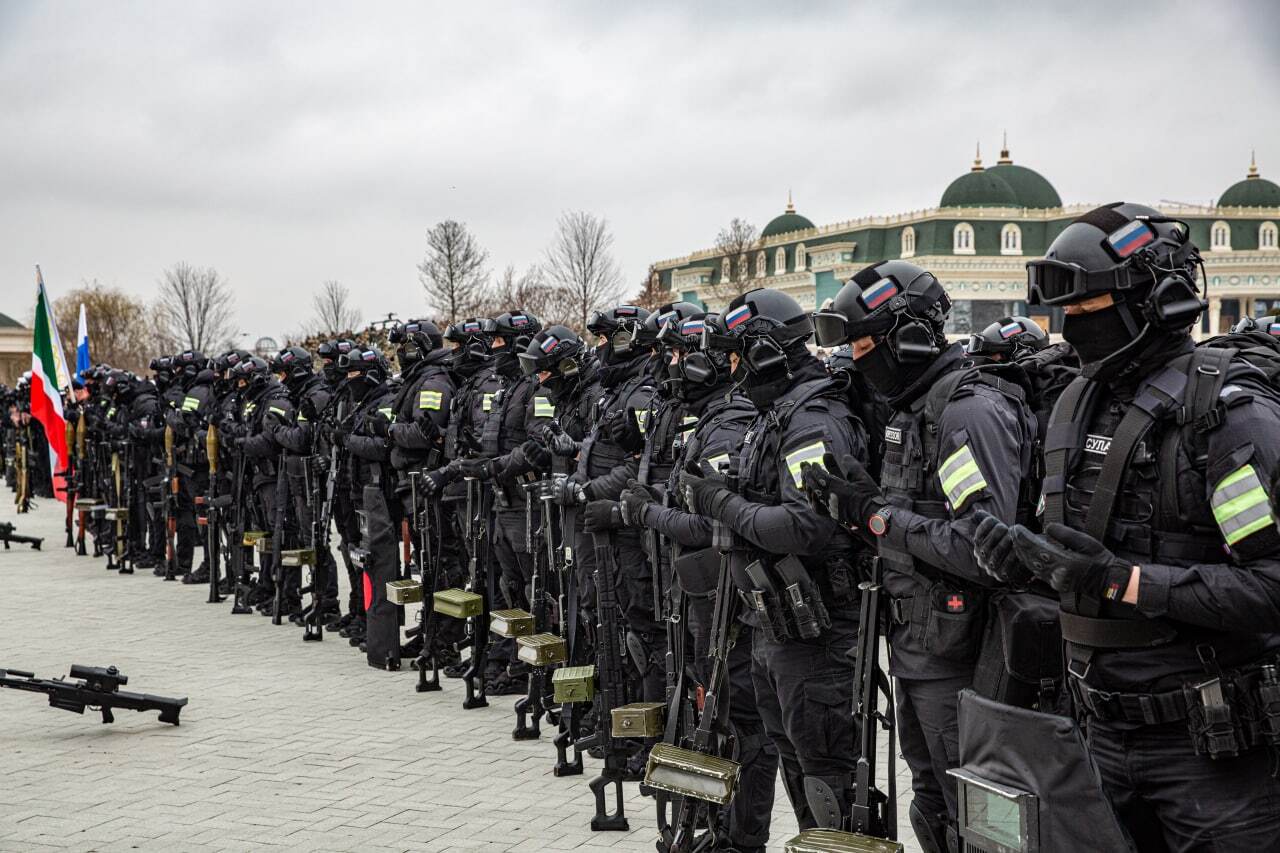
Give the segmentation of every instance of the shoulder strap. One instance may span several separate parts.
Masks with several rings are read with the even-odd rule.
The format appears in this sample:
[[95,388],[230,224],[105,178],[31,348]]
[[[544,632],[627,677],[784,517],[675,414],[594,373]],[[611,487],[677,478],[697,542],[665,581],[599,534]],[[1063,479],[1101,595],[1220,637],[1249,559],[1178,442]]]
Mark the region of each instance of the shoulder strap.
[[1044,501],[1044,520],[1048,523],[1063,523],[1065,519],[1065,498],[1066,476],[1073,464],[1072,454],[1078,452],[1090,419],[1088,415],[1092,410],[1100,392],[1099,384],[1084,377],[1077,377],[1065,389],[1053,408],[1045,437],[1044,452],[1045,475],[1042,490]]
[[1202,347],[1197,348],[1192,354],[1187,375],[1186,401],[1184,422],[1191,422],[1198,433],[1210,431],[1222,423],[1223,408],[1220,404],[1221,391],[1226,382],[1230,364],[1238,351],[1233,347]]

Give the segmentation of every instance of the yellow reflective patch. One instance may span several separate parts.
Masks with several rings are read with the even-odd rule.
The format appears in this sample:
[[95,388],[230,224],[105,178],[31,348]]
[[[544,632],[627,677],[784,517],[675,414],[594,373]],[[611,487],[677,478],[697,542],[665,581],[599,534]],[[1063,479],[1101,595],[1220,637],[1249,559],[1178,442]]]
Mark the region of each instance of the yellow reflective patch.
[[1228,475],[1217,485],[1211,498],[1212,511],[1228,546],[1232,546],[1254,533],[1271,527],[1275,522],[1271,512],[1267,493],[1252,465],[1247,464]]
[[181,407],[184,412],[188,412],[198,410],[200,403],[200,399],[190,396],[185,396]]
[[805,463],[816,464],[823,468],[823,458],[826,452],[826,446],[821,440],[792,451],[785,456],[785,461],[788,471],[791,475],[797,488],[802,487],[802,473],[801,466]]
[[418,401],[420,410],[440,410],[442,402],[442,392],[438,390],[423,389],[419,393],[419,399]]
[[939,468],[938,476],[941,487],[951,506],[952,512],[958,512],[968,497],[988,486],[967,443],[950,456]]
[[286,417],[287,414],[285,410],[277,406],[272,405],[268,407],[268,412],[276,414],[282,417]]
[[721,453],[706,459],[706,461],[715,471],[722,471],[730,463],[730,456],[726,453]]
[[482,411],[487,413],[491,411],[494,398],[494,393],[484,393],[482,397]]
[[534,413],[535,417],[544,418],[551,418],[555,416],[555,410],[553,405],[548,398],[538,395],[535,399]]
[[389,422],[394,422],[395,418],[392,408],[388,407],[381,407],[376,410]]
[[696,416],[687,415],[683,417],[681,427],[681,432],[686,432],[695,428],[699,420]]
[[637,424],[641,433],[645,433],[648,421],[649,411],[647,410],[641,410],[636,412],[636,418]]

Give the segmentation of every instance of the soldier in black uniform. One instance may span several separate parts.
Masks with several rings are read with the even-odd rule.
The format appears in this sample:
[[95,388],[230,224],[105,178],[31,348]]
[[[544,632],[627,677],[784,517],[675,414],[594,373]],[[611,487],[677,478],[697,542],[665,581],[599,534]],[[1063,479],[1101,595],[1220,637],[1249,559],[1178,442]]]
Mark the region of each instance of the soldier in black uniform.
[[[173,366],[177,383],[181,386],[182,395],[175,408],[166,415],[168,424],[174,428],[175,445],[187,460],[203,458],[205,429],[215,402],[213,388],[214,374],[206,357],[198,351],[187,350],[173,357]],[[192,571],[194,552],[199,536],[195,515],[195,496],[206,493],[208,482],[207,466],[189,465],[190,475],[180,473],[176,517],[176,557],[178,570],[185,575]]]
[[[328,383],[314,372],[312,356],[305,349],[295,346],[283,349],[273,358],[271,369],[286,388],[295,414],[292,422],[275,430],[275,438],[282,448],[292,514],[297,526],[295,534],[300,545],[309,545],[313,522],[313,512],[318,512],[323,501],[323,484],[319,468],[314,465],[314,458],[327,456],[326,438],[317,427],[321,414],[327,410],[333,392]],[[327,620],[338,615],[336,564],[329,549],[324,549],[315,556],[323,563],[319,568],[325,584],[321,600],[320,618]],[[298,584],[297,569],[286,569],[290,590]],[[302,618],[300,609],[289,618],[296,623]]]
[[[670,555],[666,542],[675,543],[676,558],[694,561],[699,557],[713,565],[720,559],[713,546],[711,519],[686,511],[678,484],[681,472],[692,467],[699,470],[704,460],[712,470],[721,470],[738,451],[758,411],[746,397],[733,390],[727,353],[701,348],[703,332],[727,335],[718,315],[697,311],[665,323],[658,336],[669,358],[664,392],[679,402],[679,433],[665,442],[676,455],[666,467],[666,478],[647,487],[634,479],[621,494],[617,514],[627,526],[657,531],[665,539],[660,553]],[[737,640],[730,651],[728,719],[736,744],[736,759],[741,766],[737,790],[728,810],[727,839],[739,853],[762,853],[768,840],[778,765],[778,751],[764,729],[751,671],[753,632],[752,625],[740,618]],[[692,647],[671,662],[669,680],[689,661],[704,687],[710,675],[709,647],[715,598],[715,588],[707,589],[708,577],[664,572],[671,586],[663,592],[684,603],[683,607],[673,604],[672,613],[685,619]],[[663,431],[661,414],[649,429],[649,443]]]
[[[358,636],[364,634],[364,611],[361,572],[352,560],[351,551],[353,544],[359,542],[359,527],[351,496],[350,461],[345,449],[340,447],[338,454],[338,469],[335,485],[333,513],[333,524],[339,538],[338,547],[348,576],[349,590],[347,612],[325,624],[327,629],[338,632],[343,636],[350,636],[353,632]],[[322,342],[317,348],[317,355],[321,361],[321,374],[331,393],[329,404],[320,414],[321,429],[327,439],[332,441],[337,426],[348,422],[355,406],[346,384],[346,370],[337,362],[358,347],[353,341],[346,339],[336,339]]]
[[1044,532],[993,524],[981,547],[1048,582],[1061,596],[1061,619],[1075,713],[1085,723],[1088,749],[1120,818],[1142,851],[1254,851],[1274,849],[1280,830],[1280,783],[1276,779],[1280,725],[1280,535],[1265,489],[1280,465],[1280,400],[1259,369],[1230,348],[1194,347],[1189,334],[1205,307],[1195,280],[1200,258],[1186,224],[1142,205],[1118,203],[1095,209],[1073,222],[1051,243],[1044,260],[1028,263],[1031,302],[1065,307],[1064,336],[1084,362],[1083,374],[1059,399],[1050,423],[1046,457]]
[[353,645],[364,645],[368,665],[378,668],[399,668],[400,642],[397,609],[386,597],[385,584],[399,577],[400,506],[395,494],[396,480],[387,433],[394,418],[392,403],[397,387],[391,380],[389,363],[378,350],[357,347],[339,357],[339,366],[346,372],[346,388],[353,411],[333,429],[333,437],[347,449],[351,502],[358,523],[352,561],[362,570],[357,582],[365,618],[347,629]]
[[842,520],[877,537],[891,603],[890,673],[897,678],[898,731],[903,755],[911,769],[914,797],[909,818],[923,849],[936,853],[947,850],[947,836],[956,818],[955,786],[945,772],[959,764],[957,693],[972,682],[984,624],[986,587],[994,582],[975,562],[973,540],[979,508],[1008,523],[1026,506],[1023,480],[1031,471],[1035,423],[1025,403],[1026,388],[1018,381],[974,368],[959,344],[948,345],[942,329],[951,304],[941,284],[928,272],[906,261],[889,261],[861,270],[815,318],[821,346],[851,343],[855,369],[886,397],[895,413],[886,428],[880,483],[856,460],[840,461],[845,478],[815,467],[807,484],[824,498],[836,495]]
[[839,523],[816,509],[802,488],[802,464],[821,465],[826,456],[866,460],[866,443],[862,427],[845,402],[843,386],[832,381],[805,345],[814,332],[811,319],[794,299],[778,291],[758,288],[733,299],[722,317],[725,334],[705,333],[703,347],[728,352],[734,379],[759,412],[745,435],[736,463],[731,462],[727,482],[704,467],[697,473],[686,469],[680,482],[689,509],[728,525],[736,539],[730,562],[735,585],[754,605],[753,680],[765,729],[779,751],[784,784],[802,829],[817,823],[805,791],[837,804],[852,803],[852,776],[858,752],[850,712],[853,700],[853,663],[846,655],[856,643],[858,599],[854,539]]
[[[294,408],[286,388],[272,373],[270,365],[261,357],[253,356],[238,363],[232,372],[241,395],[241,427],[234,441],[237,450],[245,455],[261,530],[270,532],[271,537],[293,537],[298,532],[289,503],[289,487],[281,434],[293,426]],[[260,555],[257,584],[250,600],[263,615],[270,614],[277,584],[274,554],[269,551]],[[282,611],[292,614],[301,607],[296,578],[281,578]],[[272,541],[276,551],[289,545]]]

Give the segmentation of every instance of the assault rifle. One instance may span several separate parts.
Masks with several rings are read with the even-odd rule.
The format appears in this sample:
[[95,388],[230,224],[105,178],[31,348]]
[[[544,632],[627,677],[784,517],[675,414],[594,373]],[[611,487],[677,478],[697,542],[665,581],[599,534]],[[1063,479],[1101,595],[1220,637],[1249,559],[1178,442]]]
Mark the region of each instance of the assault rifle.
[[62,472],[56,472],[56,476],[60,476],[64,479],[65,527],[66,536],[65,547],[74,548],[75,542],[73,531],[73,518],[74,508],[78,493],[77,479],[80,466],[76,456],[76,445],[75,440],[76,424],[69,416],[65,423],[65,443],[67,450],[67,466]]
[[423,475],[421,471],[410,471],[409,476],[412,492],[412,504],[419,537],[418,550],[421,567],[422,596],[418,634],[422,642],[422,651],[412,664],[418,672],[418,681],[415,687],[416,692],[434,692],[442,689],[439,680],[439,665],[436,653],[436,635],[439,622],[434,610],[434,596],[439,586],[442,556],[438,540],[442,524],[439,499],[424,502],[418,485]]
[[319,470],[324,470],[324,485],[320,507],[312,509],[311,541],[312,555],[311,577],[309,586],[300,590],[300,596],[310,592],[311,604],[303,611],[304,641],[323,641],[323,605],[327,582],[327,560],[330,556],[329,535],[338,473],[340,448],[336,442],[332,443],[326,467],[325,458],[315,452],[319,444],[319,423],[312,426],[311,436],[313,455],[306,460],[307,490],[308,496],[314,494],[312,482],[319,480]]
[[209,574],[209,595],[206,603],[221,603],[224,599],[220,592],[221,579],[221,509],[230,504],[230,497],[219,496],[219,455],[220,445],[218,429],[211,420],[207,426],[206,439],[206,451],[208,459],[209,485],[205,501],[206,547],[206,558]]
[[[533,564],[530,590],[530,607],[534,635],[549,631],[547,574],[553,562],[555,550],[551,496],[546,480],[525,485],[525,545]],[[552,724],[558,721],[558,714],[551,708],[549,675],[547,666],[532,666],[528,675],[526,695],[515,702],[514,708],[518,722],[511,736],[517,740],[536,739],[540,737],[540,720],[545,715]],[[533,523],[535,503],[542,502],[539,526],[535,529]]]
[[232,562],[231,571],[234,588],[232,614],[247,614],[253,612],[248,602],[252,587],[249,575],[250,569],[246,564],[246,547],[243,543],[249,509],[245,503],[252,498],[245,494],[245,456],[243,452],[235,452],[233,467],[233,499],[232,504],[235,508],[235,518],[232,533]]
[[[598,625],[596,643],[599,692],[598,713],[595,732],[578,745],[579,749],[601,748],[604,753],[604,762],[599,775],[588,784],[596,800],[596,812],[591,821],[592,831],[627,831],[629,827],[625,814],[622,784],[626,769],[627,756],[611,733],[613,710],[627,704],[627,687],[622,655],[624,647],[621,618],[616,589],[617,567],[612,533],[593,534],[596,563],[594,574],[597,597]],[[613,813],[608,812],[606,788],[614,787],[615,807]]]
[[176,581],[177,558],[176,553],[177,506],[179,485],[175,451],[175,432],[172,424],[165,424],[163,437],[166,471],[161,497],[162,501],[166,542],[164,581]]
[[30,544],[34,550],[41,550],[42,537],[35,537],[17,534],[13,523],[0,522],[0,541],[3,541],[5,550],[10,550],[10,542],[22,544]]
[[[579,634],[578,618],[580,613],[572,538],[574,526],[570,522],[566,508],[558,507],[561,547],[553,551],[552,557],[557,576],[559,629],[566,640],[569,665],[576,666],[583,663],[582,648],[586,645]],[[581,703],[562,703],[559,730],[554,742],[557,752],[557,760],[552,772],[557,777],[583,774],[583,747],[579,743]],[[549,494],[545,503],[548,513],[551,507]],[[573,760],[569,759],[569,750],[573,750]],[[555,560],[557,554],[561,559]]]
[[83,714],[87,707],[100,710],[103,723],[114,723],[113,707],[138,711],[159,710],[159,721],[178,726],[180,710],[189,703],[187,697],[173,698],[118,691],[121,685],[127,684],[128,678],[114,666],[103,668],[72,664],[69,677],[80,681],[68,681],[62,678],[51,680],[35,678],[34,673],[11,669],[0,668],[0,687],[47,694],[52,707],[76,713]]
[[480,491],[480,498],[476,508],[477,516],[471,520],[471,550],[469,568],[471,591],[482,598],[480,614],[470,618],[468,630],[471,647],[471,661],[463,676],[466,692],[462,708],[469,709],[487,706],[485,675],[488,660],[490,608],[492,598],[491,545],[490,536],[494,525],[493,510],[493,491],[478,480],[467,479],[469,514],[472,507],[472,490]]

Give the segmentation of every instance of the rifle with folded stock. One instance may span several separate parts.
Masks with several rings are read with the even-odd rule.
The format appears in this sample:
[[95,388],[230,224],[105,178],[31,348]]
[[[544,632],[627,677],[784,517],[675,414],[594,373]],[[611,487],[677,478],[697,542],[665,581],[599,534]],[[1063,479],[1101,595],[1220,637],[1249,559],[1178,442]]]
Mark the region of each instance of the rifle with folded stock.
[[219,452],[220,448],[219,433],[215,424],[211,421],[207,426],[206,439],[206,450],[208,461],[209,486],[205,501],[206,513],[206,550],[209,575],[209,595],[206,603],[221,603],[224,599],[220,591],[222,558],[221,551],[221,511],[232,502],[230,496],[219,496]]
[[50,706],[62,710],[83,714],[86,707],[99,710],[104,724],[114,722],[113,707],[139,711],[159,710],[159,721],[178,726],[180,710],[188,703],[187,697],[173,698],[118,691],[121,685],[127,684],[128,678],[112,666],[104,668],[72,664],[69,677],[80,681],[38,679],[32,672],[0,668],[0,686],[24,691],[46,693]]
[[232,614],[247,614],[253,612],[248,602],[252,587],[249,575],[250,569],[246,564],[246,548],[244,538],[249,510],[246,504],[248,498],[245,494],[245,456],[243,452],[236,452],[234,457],[232,490],[233,494],[232,505],[235,509],[235,515],[231,545],[232,549],[232,564],[231,568],[234,587]]
[[472,504],[471,493],[473,488],[480,492],[476,517],[471,521],[472,547],[469,562],[471,592],[481,596],[481,612],[468,620],[468,638],[471,644],[471,658],[469,666],[463,676],[466,692],[462,708],[469,709],[487,706],[485,674],[488,659],[490,607],[492,599],[491,544],[490,538],[494,523],[493,503],[493,491],[478,480],[467,479],[469,512]]
[[436,635],[440,624],[434,608],[434,596],[438,587],[443,558],[440,541],[442,520],[439,498],[420,504],[423,496],[417,486],[422,473],[413,470],[410,475],[414,513],[417,522],[419,534],[418,550],[421,563],[422,598],[418,630],[422,643],[422,651],[412,665],[418,670],[418,681],[415,687],[416,692],[432,692],[441,690],[438,660],[436,654]]
[[[582,664],[578,619],[580,614],[572,536],[573,526],[569,521],[567,508],[557,506],[561,546],[552,550],[550,558],[556,569],[558,588],[557,606],[560,631],[566,642],[568,666]],[[559,730],[554,740],[558,758],[552,772],[557,777],[583,774],[583,747],[580,743],[581,702],[564,702],[561,707]],[[546,502],[548,514],[551,509],[549,493]],[[570,749],[574,758],[569,759]]]
[[[525,546],[533,562],[533,571],[530,587],[530,607],[535,636],[549,631],[549,597],[547,589],[547,575],[553,562],[555,533],[552,527],[552,503],[547,481],[525,484]],[[526,695],[515,703],[517,723],[512,735],[515,740],[536,739],[540,737],[540,721],[544,715],[552,725],[558,722],[558,714],[552,707],[548,666],[532,665],[529,672]],[[535,502],[541,502],[540,524],[535,528],[533,522]]]

